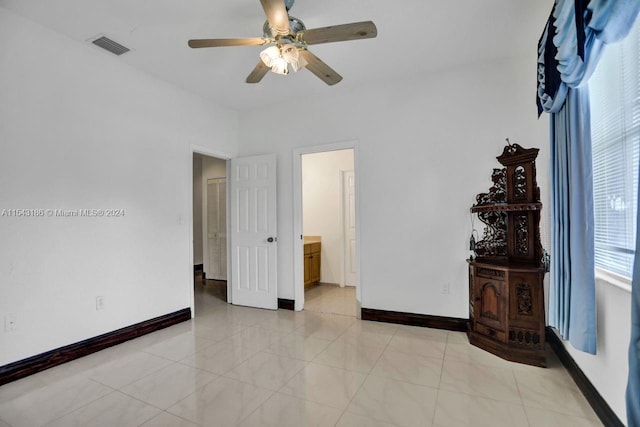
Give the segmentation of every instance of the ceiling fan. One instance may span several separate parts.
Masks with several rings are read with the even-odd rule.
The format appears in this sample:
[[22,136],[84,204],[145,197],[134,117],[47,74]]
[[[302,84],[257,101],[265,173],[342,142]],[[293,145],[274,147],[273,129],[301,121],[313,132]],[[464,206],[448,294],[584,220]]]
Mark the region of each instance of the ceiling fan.
[[302,68],[306,68],[330,86],[341,81],[343,77],[308,50],[308,46],[317,44],[377,37],[377,28],[373,22],[368,21],[324,27],[307,30],[304,24],[300,19],[291,16],[287,13],[293,5],[294,0],[260,0],[267,19],[263,27],[263,37],[255,38],[192,39],[188,41],[188,45],[192,48],[238,46],[269,46],[260,53],[261,59],[246,79],[246,83],[259,83],[269,70],[279,74],[288,74],[290,69],[297,71]]

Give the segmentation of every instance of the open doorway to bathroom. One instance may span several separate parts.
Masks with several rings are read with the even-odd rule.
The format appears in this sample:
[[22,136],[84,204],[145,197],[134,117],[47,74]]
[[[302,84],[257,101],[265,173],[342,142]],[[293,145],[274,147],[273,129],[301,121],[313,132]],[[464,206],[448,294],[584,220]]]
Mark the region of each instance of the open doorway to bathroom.
[[357,316],[356,287],[356,233],[354,153],[353,148],[305,154],[301,155],[302,217],[304,269],[304,310],[352,316]]

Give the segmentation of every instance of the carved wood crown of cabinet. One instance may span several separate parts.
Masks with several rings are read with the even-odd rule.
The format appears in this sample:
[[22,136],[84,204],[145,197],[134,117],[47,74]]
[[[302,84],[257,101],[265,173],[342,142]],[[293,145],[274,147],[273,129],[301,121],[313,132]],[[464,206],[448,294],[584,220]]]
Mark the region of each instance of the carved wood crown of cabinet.
[[504,168],[494,168],[491,176],[493,184],[488,193],[479,193],[470,213],[476,215],[484,225],[482,238],[475,246],[475,259],[469,258],[469,338],[471,343],[508,360],[544,367],[546,363],[544,328],[545,330],[542,253],[539,225],[542,206],[535,176],[535,161],[539,149],[526,149],[516,144],[508,144],[497,158]]

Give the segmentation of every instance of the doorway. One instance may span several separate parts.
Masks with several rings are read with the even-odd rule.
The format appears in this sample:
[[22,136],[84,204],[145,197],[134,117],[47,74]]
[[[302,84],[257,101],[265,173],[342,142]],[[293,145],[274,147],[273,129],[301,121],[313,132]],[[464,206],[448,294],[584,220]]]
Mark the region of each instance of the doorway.
[[228,260],[227,229],[227,193],[226,188],[227,160],[193,152],[193,247],[194,279],[194,303],[197,302],[199,314],[206,312],[227,301],[228,292],[227,271]]
[[[356,141],[297,150],[294,154],[294,229],[298,230],[295,248],[295,299],[296,311],[301,309],[353,316],[358,316],[361,297],[358,268],[357,209],[356,166],[357,150]],[[314,274],[318,262],[320,275]]]

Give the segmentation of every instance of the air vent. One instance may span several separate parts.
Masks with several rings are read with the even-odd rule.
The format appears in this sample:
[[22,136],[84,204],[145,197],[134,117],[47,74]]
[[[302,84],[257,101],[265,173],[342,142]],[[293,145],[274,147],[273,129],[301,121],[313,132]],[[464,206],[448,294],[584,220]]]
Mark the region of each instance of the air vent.
[[104,36],[102,36],[92,41],[92,43],[118,56],[130,51],[130,49]]

